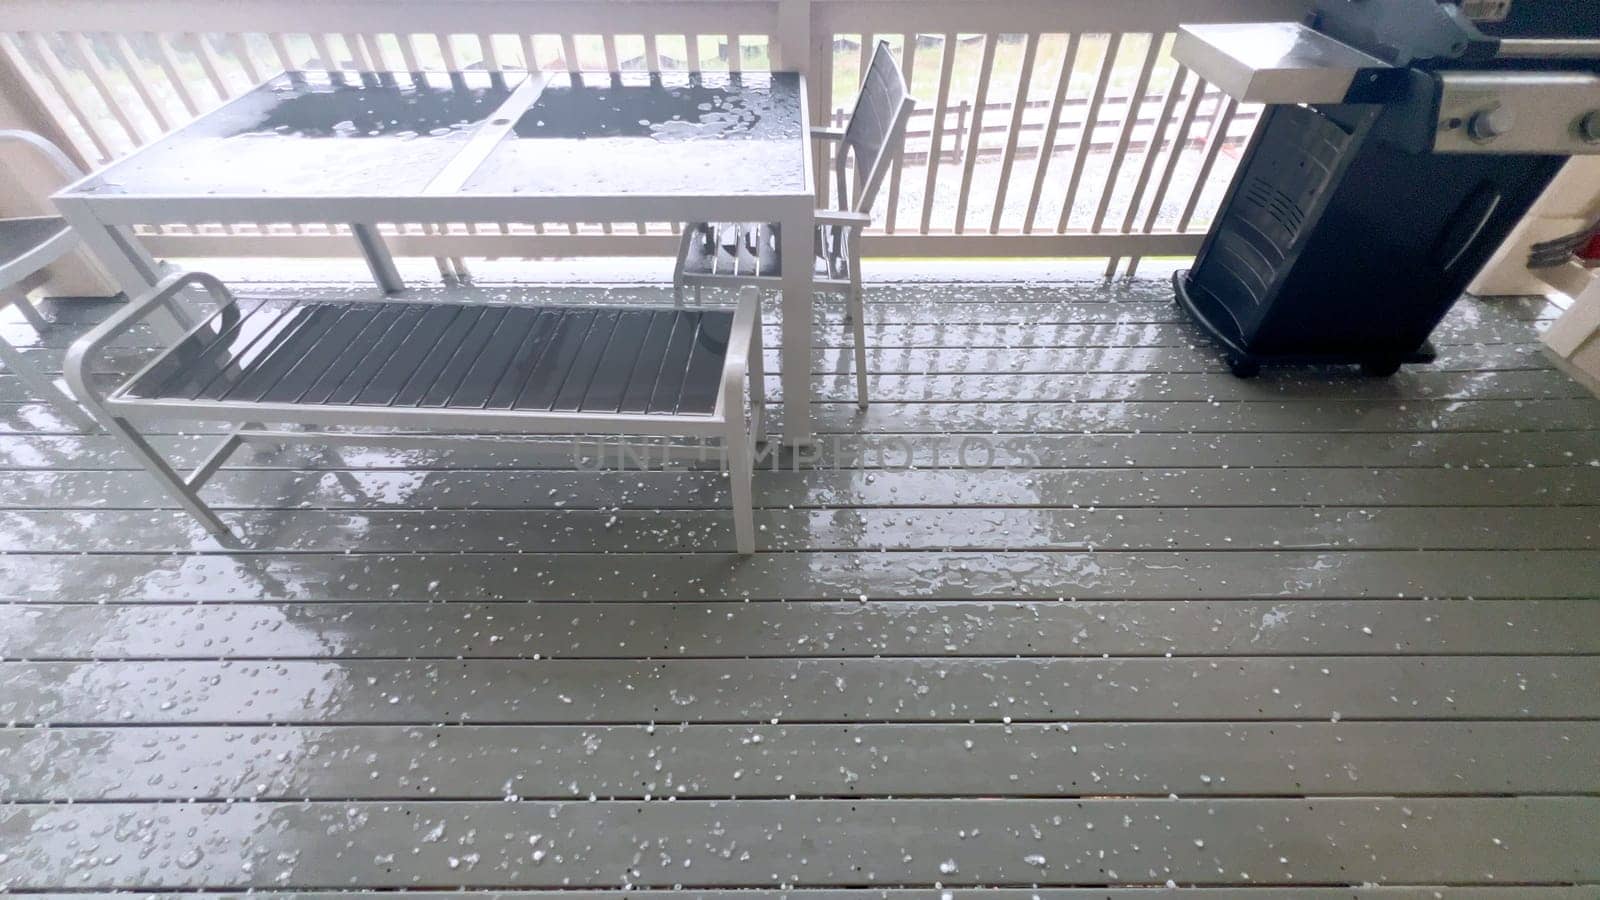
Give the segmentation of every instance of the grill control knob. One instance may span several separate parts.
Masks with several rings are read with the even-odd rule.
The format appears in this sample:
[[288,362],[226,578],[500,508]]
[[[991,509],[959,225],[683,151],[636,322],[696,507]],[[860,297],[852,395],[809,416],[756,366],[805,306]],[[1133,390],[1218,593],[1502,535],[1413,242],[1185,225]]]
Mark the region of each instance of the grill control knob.
[[1600,143],[1600,108],[1586,113],[1578,122],[1578,134],[1587,143]]
[[1481,109],[1472,115],[1467,124],[1467,133],[1472,140],[1482,143],[1486,143],[1510,131],[1515,126],[1515,114],[1503,107]]

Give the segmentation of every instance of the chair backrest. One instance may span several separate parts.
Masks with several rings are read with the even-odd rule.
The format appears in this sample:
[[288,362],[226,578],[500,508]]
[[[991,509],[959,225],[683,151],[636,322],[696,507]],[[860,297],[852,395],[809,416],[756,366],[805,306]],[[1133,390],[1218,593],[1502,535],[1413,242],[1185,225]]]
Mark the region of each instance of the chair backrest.
[[[876,47],[839,146],[835,167],[836,191],[840,210],[870,212],[878,190],[893,161],[903,148],[906,125],[911,111],[915,105],[899,65],[886,42],[880,41]],[[853,191],[851,187],[850,170],[851,160],[854,168]]]
[[19,143],[31,148],[41,156],[69,182],[82,178],[85,173],[60,147],[34,132],[18,130],[0,130],[0,144]]

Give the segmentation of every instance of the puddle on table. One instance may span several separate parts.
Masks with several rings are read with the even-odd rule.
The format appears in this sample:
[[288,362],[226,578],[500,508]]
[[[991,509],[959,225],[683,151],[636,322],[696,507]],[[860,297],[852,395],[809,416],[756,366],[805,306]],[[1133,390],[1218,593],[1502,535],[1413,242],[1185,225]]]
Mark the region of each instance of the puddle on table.
[[662,75],[629,73],[557,75],[463,188],[474,193],[745,193],[804,189],[802,133],[798,78],[791,73],[721,73]]
[[505,101],[522,77],[496,73],[331,75],[325,72],[295,72],[280,76],[113,167],[84,186],[84,193],[101,194],[257,195],[402,194],[418,192],[453,158],[478,127]]

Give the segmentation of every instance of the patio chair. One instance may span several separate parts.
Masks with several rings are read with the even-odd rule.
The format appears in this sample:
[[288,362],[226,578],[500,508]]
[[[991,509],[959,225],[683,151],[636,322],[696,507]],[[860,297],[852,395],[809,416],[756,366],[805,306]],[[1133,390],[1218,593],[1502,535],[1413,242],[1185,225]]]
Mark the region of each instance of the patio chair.
[[[878,42],[845,129],[811,128],[813,139],[837,143],[834,173],[838,209],[817,209],[813,264],[817,289],[845,294],[847,320],[852,324],[858,405],[864,409],[868,405],[859,239],[862,230],[872,222],[871,209],[883,179],[903,148],[906,123],[915,104],[900,68],[886,42]],[[702,286],[752,285],[773,289],[781,279],[782,269],[776,225],[757,223],[690,223],[684,227],[674,274],[675,295],[681,304],[685,286],[693,286],[697,297]]]
[[[447,447],[470,442],[563,442],[577,452],[579,436],[614,435],[665,439],[651,449],[703,454],[714,447],[727,460],[738,552],[755,552],[752,486],[754,444],[762,440],[763,403],[759,305],[753,289],[734,309],[686,309],[660,306],[522,305],[385,300],[305,299],[240,302],[219,280],[203,272],[171,275],[74,343],[63,367],[71,387],[185,509],[215,535],[233,538],[230,529],[200,497],[200,489],[238,447],[247,442]],[[218,308],[180,340],[108,392],[91,382],[92,365],[107,344],[145,317],[172,306],[191,285],[207,290]],[[136,421],[174,418],[221,421],[233,428],[190,475],[179,474],[145,439]]]
[[[51,216],[0,219],[0,309],[14,305],[30,325],[42,335],[49,324],[31,303],[21,285],[25,280],[76,248],[79,244],[75,235],[62,218]],[[21,352],[0,335],[0,362],[15,375],[33,395],[50,402],[69,420],[84,430],[98,430],[97,423],[55,380],[45,375]],[[20,143],[35,150],[71,181],[83,174],[59,148],[39,135],[24,131],[0,130],[0,144]]]

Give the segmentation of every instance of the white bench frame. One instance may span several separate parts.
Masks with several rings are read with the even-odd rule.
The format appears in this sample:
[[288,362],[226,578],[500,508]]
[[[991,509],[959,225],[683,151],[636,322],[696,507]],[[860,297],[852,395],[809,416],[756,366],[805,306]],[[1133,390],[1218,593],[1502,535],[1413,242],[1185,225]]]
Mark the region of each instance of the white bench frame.
[[[451,446],[489,441],[549,443],[557,436],[616,435],[702,439],[702,443],[652,444],[652,449],[705,454],[707,439],[720,441],[730,479],[737,551],[746,555],[755,551],[752,490],[754,445],[764,439],[764,376],[757,291],[744,293],[735,309],[716,406],[711,415],[666,415],[243,402],[133,398],[124,392],[144,374],[142,369],[109,394],[93,386],[91,367],[107,344],[148,314],[162,310],[182,315],[182,291],[201,286],[219,305],[192,333],[237,306],[235,296],[216,278],[200,271],[171,275],[73,344],[64,363],[65,376],[74,393],[210,533],[230,537],[233,532],[201,498],[198,491],[238,447],[250,442],[277,444],[300,442],[340,445]],[[164,417],[225,421],[235,426],[220,445],[187,476],[180,474],[156,452],[134,423],[138,420]],[[265,423],[298,426],[307,430],[266,427]],[[418,301],[390,299],[373,303],[404,304]],[[745,399],[748,390],[752,413],[747,424]],[[414,429],[395,432],[366,429]]]

